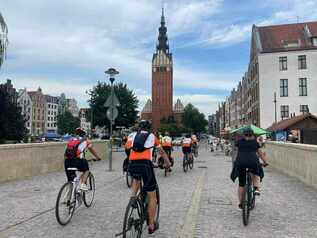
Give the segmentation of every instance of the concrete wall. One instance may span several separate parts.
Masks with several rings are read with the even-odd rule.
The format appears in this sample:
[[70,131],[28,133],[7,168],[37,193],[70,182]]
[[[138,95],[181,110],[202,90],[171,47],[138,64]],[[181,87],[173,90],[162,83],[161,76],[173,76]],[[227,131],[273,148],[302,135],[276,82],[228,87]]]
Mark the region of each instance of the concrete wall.
[[[66,143],[56,142],[57,143],[28,144],[0,145],[0,182],[2,182],[19,179],[44,174],[51,172],[64,170],[63,169],[64,154]],[[99,155],[102,159],[106,159],[108,157],[107,148],[108,145],[106,141],[94,141],[93,144],[95,149]],[[87,159],[89,159],[93,156],[88,152],[87,155]]]
[[265,147],[265,150],[269,159],[269,164],[274,167],[283,172],[289,175],[297,178],[308,185],[313,186],[317,189],[317,146],[315,145],[295,144],[291,143],[273,142],[268,142]]

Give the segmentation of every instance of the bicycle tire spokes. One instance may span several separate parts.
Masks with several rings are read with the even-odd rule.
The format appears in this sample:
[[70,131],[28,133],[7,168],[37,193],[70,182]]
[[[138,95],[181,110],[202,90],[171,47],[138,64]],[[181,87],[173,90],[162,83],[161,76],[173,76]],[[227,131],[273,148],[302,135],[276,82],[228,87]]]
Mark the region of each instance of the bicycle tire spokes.
[[82,198],[84,203],[87,208],[91,206],[93,202],[95,194],[95,181],[94,177],[92,173],[90,173],[87,180],[87,184],[89,189],[88,191],[83,192],[83,194]]
[[[129,238],[127,237],[136,238],[141,237],[143,226],[144,221],[143,220],[143,213],[139,198],[135,198],[133,199],[131,198],[126,210],[123,227],[123,233],[122,231],[123,238]],[[134,211],[136,211],[137,212],[136,217],[132,216]]]
[[73,188],[73,184],[69,182],[66,182],[61,188],[58,194],[56,202],[55,211],[55,215],[57,220],[60,225],[65,225],[69,223],[73,215],[74,211],[76,207],[76,201],[75,192]]

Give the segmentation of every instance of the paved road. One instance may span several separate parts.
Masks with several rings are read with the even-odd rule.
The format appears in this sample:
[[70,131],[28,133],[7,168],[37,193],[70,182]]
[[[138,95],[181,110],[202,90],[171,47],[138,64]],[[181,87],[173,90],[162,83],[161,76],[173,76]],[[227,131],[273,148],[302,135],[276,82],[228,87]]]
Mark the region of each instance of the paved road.
[[[300,238],[317,237],[317,191],[288,176],[279,173],[271,168],[267,169],[261,197],[258,201],[256,209],[251,213],[251,220],[248,227],[242,226],[241,211],[237,209],[236,190],[237,185],[230,182],[229,175],[231,167],[230,159],[219,152],[212,153],[202,150],[193,170],[186,174],[182,170],[180,161],[176,158],[176,164],[172,174],[165,179],[161,170],[156,171],[161,191],[162,203],[160,229],[154,237],[162,238],[209,237],[220,237],[229,238],[252,237],[263,238],[282,237]],[[105,172],[108,165],[106,161],[95,163],[92,168],[96,178],[96,198],[93,207],[87,209],[82,207],[77,211],[69,225],[62,227],[57,224],[54,213],[55,200],[59,189],[65,178],[63,173],[52,173],[48,175],[35,177],[31,179],[4,184],[0,185],[0,238],[6,238],[25,237],[29,238],[58,237],[87,237],[106,238],[114,237],[115,233],[121,231],[123,216],[130,192],[127,188],[120,169],[123,155],[117,152],[114,164],[114,172]]]

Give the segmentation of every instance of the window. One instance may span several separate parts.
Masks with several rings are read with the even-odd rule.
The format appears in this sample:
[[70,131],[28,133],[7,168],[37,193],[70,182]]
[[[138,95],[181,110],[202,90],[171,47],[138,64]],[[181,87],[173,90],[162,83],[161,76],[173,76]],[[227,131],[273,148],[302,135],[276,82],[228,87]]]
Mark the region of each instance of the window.
[[288,79],[281,79],[280,82],[280,96],[283,97],[288,97]]
[[308,113],[309,112],[308,105],[300,105],[300,112],[303,113]]
[[299,96],[307,96],[307,79],[305,78],[300,78],[299,81]]
[[287,105],[281,105],[281,118],[283,119],[284,118],[288,118],[289,116],[289,106]]
[[307,69],[306,59],[306,55],[302,55],[298,56],[298,69]]
[[47,127],[50,127],[50,125],[51,124],[47,123]]
[[313,36],[312,41],[313,46],[317,46],[317,37],[314,37]]
[[287,69],[287,57],[279,57],[279,65],[280,71],[288,70]]

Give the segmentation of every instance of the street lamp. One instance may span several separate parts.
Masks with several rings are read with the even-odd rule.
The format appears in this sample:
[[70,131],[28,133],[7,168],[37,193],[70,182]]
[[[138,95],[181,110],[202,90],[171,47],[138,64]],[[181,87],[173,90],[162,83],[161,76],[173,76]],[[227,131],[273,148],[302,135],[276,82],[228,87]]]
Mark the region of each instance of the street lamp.
[[[117,109],[114,104],[114,97],[115,97],[114,93],[114,89],[113,84],[115,80],[115,75],[118,75],[119,73],[116,69],[112,68],[109,68],[106,72],[105,70],[105,74],[109,75],[109,80],[111,84],[111,90],[110,101],[108,110],[107,114],[108,118],[110,121],[110,132],[109,136],[110,141],[109,150],[109,171],[112,171],[112,141],[113,127],[114,121],[117,116]],[[109,115],[108,113],[109,111]]]

